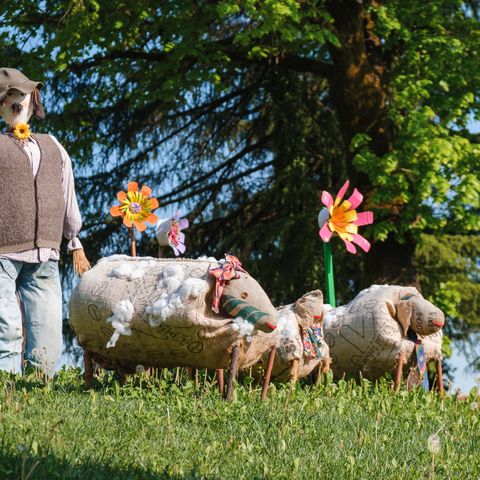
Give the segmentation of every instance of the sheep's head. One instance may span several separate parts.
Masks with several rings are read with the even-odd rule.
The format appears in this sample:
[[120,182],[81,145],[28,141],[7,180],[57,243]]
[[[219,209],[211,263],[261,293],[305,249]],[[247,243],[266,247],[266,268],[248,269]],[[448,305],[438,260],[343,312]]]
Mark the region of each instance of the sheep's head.
[[442,311],[424,298],[419,294],[412,293],[401,296],[397,306],[396,316],[406,336],[409,327],[419,335],[429,335],[434,333],[441,329],[446,321]]
[[297,320],[300,326],[307,328],[314,323],[318,322],[322,319],[323,313],[323,293],[319,290],[315,290],[304,295],[294,303],[293,310],[297,318]]

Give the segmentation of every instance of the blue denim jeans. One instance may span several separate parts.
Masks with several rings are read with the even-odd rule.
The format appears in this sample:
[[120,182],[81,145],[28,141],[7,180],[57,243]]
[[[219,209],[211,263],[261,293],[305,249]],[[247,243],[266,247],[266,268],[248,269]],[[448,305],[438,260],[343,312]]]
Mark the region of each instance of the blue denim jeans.
[[47,374],[52,375],[62,352],[62,302],[61,289],[58,268],[58,262],[52,260],[42,263],[27,263],[19,261],[0,258],[0,370],[15,372],[22,372],[22,351],[24,342],[22,322],[22,310],[24,317],[25,346],[24,357],[25,363],[44,370]]

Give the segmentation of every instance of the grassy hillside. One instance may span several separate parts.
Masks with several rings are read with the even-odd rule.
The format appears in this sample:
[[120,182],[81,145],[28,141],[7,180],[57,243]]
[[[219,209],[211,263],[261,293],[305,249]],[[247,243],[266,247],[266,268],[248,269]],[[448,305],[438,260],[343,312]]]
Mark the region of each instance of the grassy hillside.
[[[237,387],[235,400],[229,404],[222,401],[214,387],[202,381],[198,390],[192,382],[186,380],[177,385],[173,378],[149,379],[144,375],[134,376],[123,387],[110,374],[99,378],[93,390],[85,391],[79,369],[62,371],[55,380],[46,382],[30,377],[23,379],[3,374],[0,378],[1,429],[0,472],[1,479],[194,479],[272,479],[418,479],[425,478],[450,479],[478,479],[480,475],[480,413],[473,391],[466,402],[447,397],[443,402],[435,395],[422,392],[391,394],[387,382],[374,387],[365,381],[361,386],[341,381],[313,387],[274,386],[266,402],[260,402],[258,390],[246,378],[245,385]],[[428,436],[436,433],[442,444],[432,466],[432,455],[427,446]]]

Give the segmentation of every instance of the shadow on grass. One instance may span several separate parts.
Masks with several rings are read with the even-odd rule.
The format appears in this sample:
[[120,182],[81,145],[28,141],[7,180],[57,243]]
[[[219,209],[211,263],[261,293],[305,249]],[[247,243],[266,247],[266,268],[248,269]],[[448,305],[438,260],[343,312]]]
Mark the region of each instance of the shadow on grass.
[[28,479],[37,480],[101,480],[107,479],[136,480],[192,480],[209,478],[198,473],[194,467],[187,473],[179,475],[175,474],[170,474],[166,471],[162,472],[153,472],[147,469],[129,466],[122,468],[91,462],[76,464],[71,464],[60,460],[53,455],[49,455],[40,459],[27,455],[18,454],[6,455],[0,452],[0,479],[5,480],[24,480]]

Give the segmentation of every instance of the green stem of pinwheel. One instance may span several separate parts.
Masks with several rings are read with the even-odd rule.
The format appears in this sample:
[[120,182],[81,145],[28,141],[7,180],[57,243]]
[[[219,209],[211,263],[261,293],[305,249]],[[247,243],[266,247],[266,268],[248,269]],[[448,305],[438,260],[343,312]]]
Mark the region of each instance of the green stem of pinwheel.
[[336,306],[335,293],[335,288],[333,266],[333,258],[330,243],[325,242],[323,243],[324,261],[325,271],[326,287],[326,291],[327,303],[334,307]]

